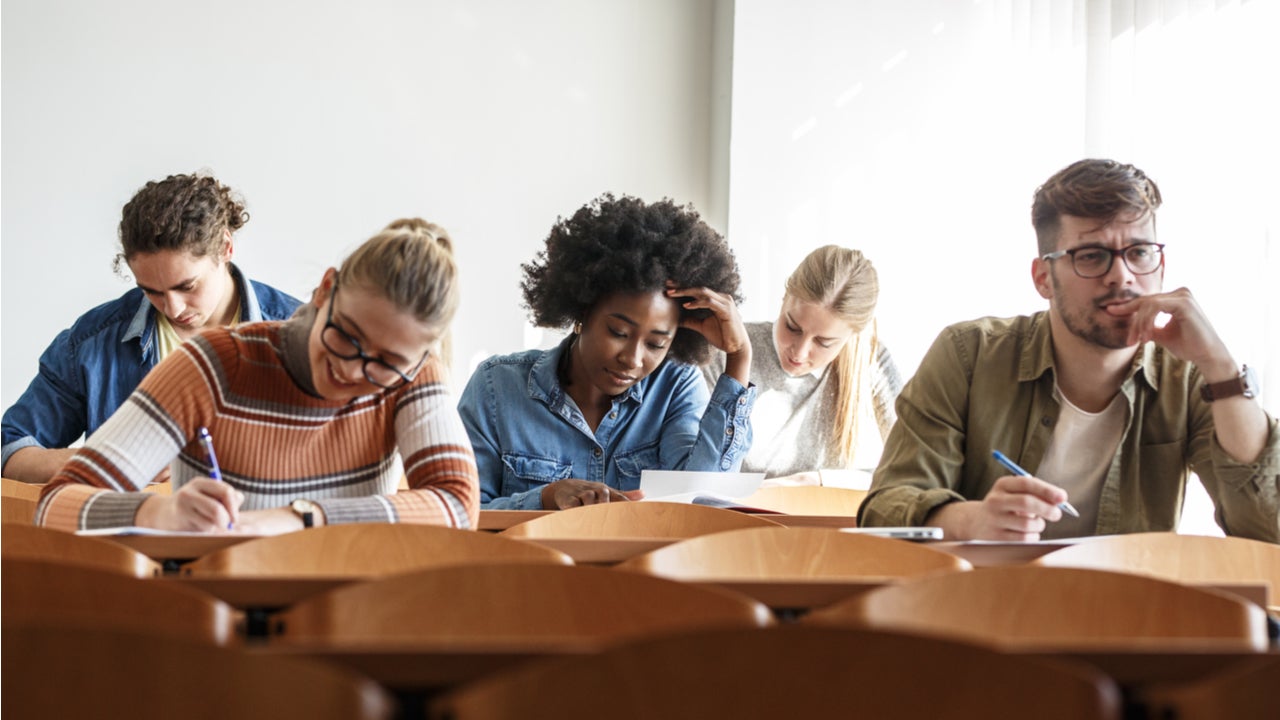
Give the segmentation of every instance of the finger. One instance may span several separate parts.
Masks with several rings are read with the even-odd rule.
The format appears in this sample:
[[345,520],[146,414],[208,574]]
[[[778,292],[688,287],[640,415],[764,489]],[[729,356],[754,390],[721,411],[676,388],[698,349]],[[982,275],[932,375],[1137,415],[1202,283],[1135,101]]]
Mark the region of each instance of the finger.
[[621,501],[624,502],[632,500],[627,494],[623,492],[607,486],[607,498],[606,502],[617,502]]
[[[244,498],[243,494],[227,483],[219,481],[212,481],[200,485],[198,489],[200,493],[208,497],[219,505],[226,519],[222,521],[222,527],[237,522],[239,518],[239,510]],[[215,516],[214,520],[222,519]]]
[[639,489],[626,491],[621,491],[621,494],[631,501],[639,501],[644,499],[644,492]]
[[1035,477],[1027,476],[1003,476],[997,480],[991,492],[1003,492],[1011,495],[1022,494],[1034,496],[1049,505],[1056,505],[1067,500],[1067,495],[1065,491],[1058,487]]

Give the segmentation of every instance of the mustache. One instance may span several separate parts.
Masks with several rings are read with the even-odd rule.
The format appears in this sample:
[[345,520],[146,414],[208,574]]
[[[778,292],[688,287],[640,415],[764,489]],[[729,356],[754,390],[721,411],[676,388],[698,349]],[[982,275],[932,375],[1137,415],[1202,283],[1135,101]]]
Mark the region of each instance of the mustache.
[[1124,302],[1139,298],[1141,295],[1131,290],[1117,290],[1095,299],[1095,304],[1100,306],[1106,304],[1114,302]]

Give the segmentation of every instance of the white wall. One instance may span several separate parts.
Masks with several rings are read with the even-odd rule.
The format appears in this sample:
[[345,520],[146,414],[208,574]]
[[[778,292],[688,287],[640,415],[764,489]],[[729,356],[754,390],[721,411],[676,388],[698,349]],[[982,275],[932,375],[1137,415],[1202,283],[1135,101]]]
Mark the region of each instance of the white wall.
[[455,329],[455,366],[463,383],[475,357],[522,348],[527,322],[519,303],[519,264],[532,258],[553,222],[605,190],[692,203],[723,229],[725,201],[708,211],[715,180],[709,147],[727,122],[713,122],[712,98],[716,95],[713,54],[730,52],[709,42],[720,3],[713,0],[365,0],[229,0],[213,3],[178,0],[3,0],[0,190],[0,407],[14,402],[36,371],[38,355],[55,334],[91,306],[118,296],[132,284],[111,274],[120,208],[143,183],[173,173],[207,169],[245,195],[252,218],[238,236],[238,262],[252,275],[303,298],[325,270],[394,217],[417,214],[444,225],[455,238],[463,277],[463,302]]
[[[1280,136],[1277,130],[1280,4],[1274,0],[859,0],[738,0],[735,14],[729,232],[742,257],[749,318],[774,317],[785,278],[805,254],[821,244],[836,243],[865,250],[880,272],[879,331],[907,377],[944,325],[978,316],[1023,314],[1048,307],[1033,289],[1029,270],[1037,248],[1028,216],[1034,189],[1058,169],[1082,157],[1112,157],[1141,166],[1159,182],[1166,202],[1160,217],[1161,242],[1168,243],[1165,287],[1190,286],[1237,359],[1262,369],[1265,408],[1280,413],[1280,257],[1273,206],[1280,195]],[[1195,483],[1186,504],[1183,531],[1216,533],[1207,496]]]

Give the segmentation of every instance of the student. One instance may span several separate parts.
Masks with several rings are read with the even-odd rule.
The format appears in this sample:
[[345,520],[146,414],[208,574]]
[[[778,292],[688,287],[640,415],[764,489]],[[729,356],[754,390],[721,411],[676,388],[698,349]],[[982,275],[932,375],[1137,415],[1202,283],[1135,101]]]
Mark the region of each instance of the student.
[[[857,484],[852,472],[854,466],[873,467],[878,458],[881,442],[896,418],[893,404],[903,385],[897,367],[877,336],[874,313],[878,295],[878,277],[872,263],[859,251],[828,244],[811,252],[789,276],[777,321],[746,324],[753,349],[751,376],[759,393],[753,417],[753,443],[741,466],[744,471],[765,473],[773,485]],[[718,354],[703,372],[711,383],[723,367],[723,356]],[[872,421],[879,432],[866,432]]]
[[[523,293],[535,324],[541,327],[573,329],[558,347],[489,358],[473,373],[458,406],[476,453],[483,507],[498,509],[555,509],[628,499],[624,492],[637,490],[643,468],[735,471],[750,443],[749,416],[756,391],[748,385],[752,351],[735,304],[739,278],[729,246],[691,209],[665,200],[649,204],[634,198],[605,195],[553,226],[543,251],[524,269]],[[726,369],[710,396],[695,363],[707,362],[710,343],[727,353]]]
[[230,189],[208,175],[172,175],[159,182],[148,182],[124,207],[119,229],[122,252],[116,259],[117,271],[123,261],[138,284],[119,298],[92,309],[56,337],[40,358],[39,373],[22,396],[3,416],[3,476],[33,483],[46,483],[74,452],[66,446],[94,432],[125,400],[151,368],[199,330],[245,322],[288,318],[300,301],[276,289],[250,279],[231,261],[235,249],[234,234],[249,220],[242,200]]
[[[1165,257],[1156,233],[1156,213],[1162,202],[1158,186],[1136,167],[1107,160],[1081,160],[1058,172],[1036,191],[1031,214],[1039,245],[1030,272],[1037,291],[1049,302],[1049,311],[1006,319],[986,318],[950,326],[938,337],[898,399],[898,416],[858,521],[865,525],[937,525],[952,539],[1034,540],[1039,538],[1175,530],[1189,471],[1196,472],[1215,505],[1217,522],[1228,535],[1280,542],[1280,427],[1253,398],[1258,386],[1252,370],[1237,363],[1187,288],[1162,293]],[[1034,477],[1022,476],[997,463],[992,450],[1003,452]],[[1080,517],[1065,516],[1059,505],[1069,499]]]
[[[71,530],[130,525],[185,531],[275,534],[317,525],[358,522],[412,522],[474,528],[478,512],[475,462],[443,377],[443,367],[435,353],[458,304],[457,278],[448,237],[440,228],[420,220],[397,221],[358,248],[338,269],[327,269],[310,302],[287,321],[257,323],[205,331],[164,360],[48,485],[37,510],[37,524]],[[172,496],[138,492],[164,465],[170,464],[175,488]],[[396,450],[403,458],[410,490],[395,493],[401,475]],[[208,453],[199,440],[201,428],[207,428],[217,453]]]

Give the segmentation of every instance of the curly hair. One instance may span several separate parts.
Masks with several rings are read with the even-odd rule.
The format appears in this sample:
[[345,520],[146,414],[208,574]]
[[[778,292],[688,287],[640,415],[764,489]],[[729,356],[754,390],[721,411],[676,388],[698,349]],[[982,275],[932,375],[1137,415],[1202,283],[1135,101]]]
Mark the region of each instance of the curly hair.
[[1163,202],[1157,185],[1144,172],[1133,165],[1105,159],[1085,159],[1076,162],[1059,171],[1035,191],[1032,208],[1032,223],[1037,235],[1039,256],[1056,251],[1062,214],[1098,220],[1103,228],[1124,213],[1135,213],[1139,218],[1152,217]]
[[224,231],[235,232],[250,220],[243,199],[240,195],[211,176],[197,173],[171,175],[161,181],[150,181],[133,196],[123,209],[119,232],[122,250],[113,263],[119,273],[121,262],[126,263],[139,253],[152,253],[162,251],[183,251],[198,257],[221,254],[224,244]]
[[[680,287],[702,287],[733,296],[737,302],[740,281],[734,256],[723,237],[704,223],[691,205],[679,206],[668,198],[648,204],[634,197],[605,193],[567,218],[559,218],[533,262],[521,265],[524,275],[521,285],[526,308],[537,327],[564,328],[585,318],[601,299],[615,294],[663,291],[669,281]],[[684,363],[703,364],[711,358],[709,344],[698,332],[680,327],[672,341],[668,357]],[[705,315],[709,311],[680,309],[682,318],[692,314]]]

